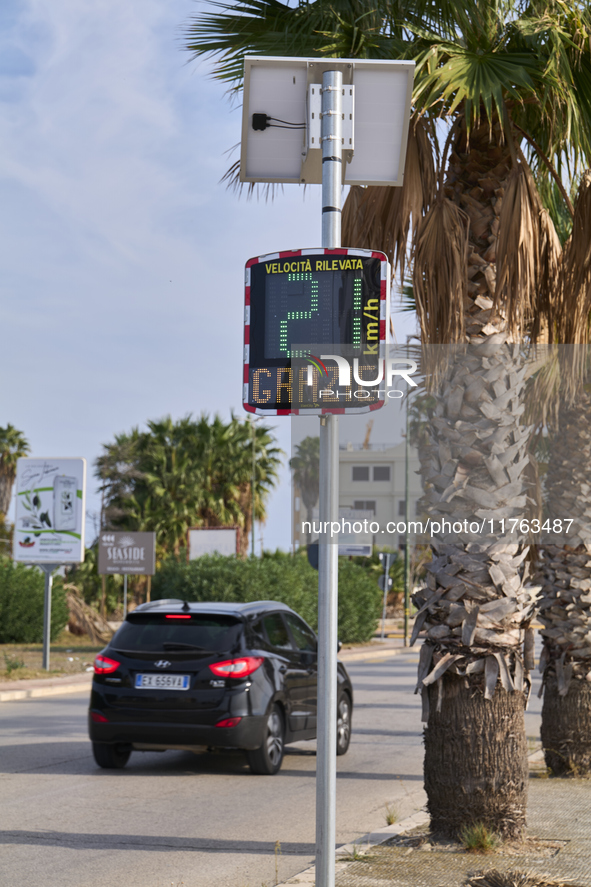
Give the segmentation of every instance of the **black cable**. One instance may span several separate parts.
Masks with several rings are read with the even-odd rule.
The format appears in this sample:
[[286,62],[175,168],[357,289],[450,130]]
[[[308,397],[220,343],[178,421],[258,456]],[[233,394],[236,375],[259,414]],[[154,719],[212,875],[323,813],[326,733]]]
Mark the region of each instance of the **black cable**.
[[[268,128],[274,127],[277,128],[285,128],[289,130],[301,130],[306,128],[306,123],[293,123],[269,116],[263,113],[254,113],[252,116],[252,126],[255,131],[264,131]],[[274,123],[271,123],[272,120],[278,122]]]
[[300,128],[305,127],[305,123],[294,123],[276,118],[267,115],[267,120],[273,120],[279,123],[286,124],[290,126],[292,126]]
[[304,125],[293,125],[285,126],[274,124],[268,124],[266,128],[284,128],[290,130],[302,130],[307,127]]

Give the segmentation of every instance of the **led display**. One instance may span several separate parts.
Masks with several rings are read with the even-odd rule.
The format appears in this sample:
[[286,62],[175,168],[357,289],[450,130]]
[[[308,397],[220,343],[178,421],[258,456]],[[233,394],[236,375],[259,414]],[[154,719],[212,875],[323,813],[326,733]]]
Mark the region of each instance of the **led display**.
[[[385,255],[373,251],[344,250],[305,250],[262,257],[248,261],[246,269],[244,404],[247,410],[263,413],[284,413],[292,411],[345,408],[368,409],[368,402],[361,403],[354,395],[354,385],[339,389],[337,361],[316,359],[327,354],[343,355],[374,377],[380,354],[380,345],[385,343],[389,267]],[[378,390],[371,392],[365,401],[378,402]]]

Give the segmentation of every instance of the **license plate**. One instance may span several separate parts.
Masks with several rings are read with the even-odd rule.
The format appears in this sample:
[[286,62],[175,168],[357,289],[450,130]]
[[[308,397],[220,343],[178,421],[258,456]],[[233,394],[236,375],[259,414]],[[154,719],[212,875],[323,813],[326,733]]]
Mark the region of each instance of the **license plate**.
[[189,689],[190,680],[189,675],[161,674],[151,673],[153,674],[137,674],[135,680],[135,689],[154,689],[187,690]]

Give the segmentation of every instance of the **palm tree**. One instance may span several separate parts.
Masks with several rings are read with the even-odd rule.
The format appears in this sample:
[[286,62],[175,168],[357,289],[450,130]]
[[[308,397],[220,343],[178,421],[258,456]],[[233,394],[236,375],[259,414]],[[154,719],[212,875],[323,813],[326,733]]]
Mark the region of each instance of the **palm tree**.
[[551,522],[569,517],[575,521],[568,536],[568,546],[545,544],[540,549],[540,565],[543,596],[541,601],[539,618],[542,623],[543,649],[539,667],[543,670],[544,695],[541,734],[547,767],[556,775],[572,774],[587,775],[591,770],[591,685],[588,679],[591,669],[591,569],[590,565],[591,531],[589,520],[591,504],[591,398],[588,392],[583,392],[575,406],[562,408],[559,417],[560,425],[552,440],[546,482],[548,517]]
[[[545,516],[551,527],[562,528],[567,517],[572,523],[568,531],[568,544],[544,544],[540,546],[538,562],[539,580],[543,586],[539,618],[542,623],[543,648],[540,665],[543,676],[544,699],[542,713],[541,737],[547,765],[555,775],[573,774],[588,775],[591,771],[591,589],[591,524],[591,426],[590,365],[588,344],[581,346],[554,349],[542,372],[532,382],[532,403],[545,402],[547,411],[541,416],[535,416],[535,408],[530,410],[532,418],[549,426],[550,433],[544,445],[549,455],[544,481],[546,505]],[[585,313],[589,311],[589,275],[591,248],[588,242],[586,248],[570,265],[563,277],[562,287],[571,287],[573,273],[587,278],[587,287],[579,287],[583,296],[568,320],[569,325],[577,324],[577,313],[584,328],[571,334],[572,338],[586,339],[588,332]],[[575,206],[575,216],[590,217],[591,173],[586,173],[582,178]]]
[[277,482],[279,465],[284,452],[275,446],[275,440],[268,426],[262,424],[254,426],[254,480],[252,476],[252,462],[253,432],[251,423],[243,422],[233,417],[239,431],[240,445],[240,461],[243,477],[241,489],[240,507],[244,519],[243,532],[241,536],[241,554],[245,557],[248,547],[247,540],[251,531],[252,511],[252,485],[254,481],[254,518],[260,523],[264,523],[267,517],[266,506],[269,494]]
[[[174,423],[170,417],[147,423],[148,430],[144,432],[134,429],[128,434],[119,435],[113,444],[106,445],[96,464],[96,476],[100,479],[103,498],[103,525],[122,529],[155,531],[160,556],[169,553],[177,555],[185,544],[187,531],[192,526],[213,527],[237,524],[242,530],[243,548],[247,541],[251,518],[252,440],[250,425],[233,417],[227,424],[217,415],[212,420],[204,413],[197,421],[188,416]],[[281,452],[277,447],[268,427],[262,426],[256,429],[255,448],[255,517],[262,521],[266,516],[266,500],[276,481]]]
[[[591,61],[587,39],[591,24],[588,8],[552,0],[523,3],[513,0],[377,2],[371,5],[351,0],[284,5],[276,0],[243,0],[195,18],[188,29],[187,49],[216,57],[216,75],[239,89],[243,53],[415,59],[417,68],[403,188],[351,188],[343,213],[343,238],[346,245],[384,249],[404,276],[410,240],[413,285],[424,345],[457,345],[455,351],[436,363],[438,384],[433,386],[434,410],[424,481],[431,515],[449,518],[455,507],[464,520],[520,515],[526,503],[527,430],[521,425],[524,367],[513,342],[557,341],[564,316],[574,318],[569,341],[584,327],[580,290],[557,286],[587,240],[584,225],[576,227],[563,256],[552,218],[557,202],[546,211],[541,198],[552,192],[572,217],[572,208],[560,176],[582,170],[591,155]],[[477,820],[507,835],[519,835],[525,822],[527,774],[523,715],[532,660],[531,619],[536,592],[524,584],[525,547],[517,543],[497,544],[492,533],[475,541],[437,541],[427,590],[418,597],[419,627],[425,631],[418,682],[425,700],[425,778],[432,829],[452,835]]]
[[[293,480],[299,490],[303,503],[306,509],[306,518],[309,524],[312,522],[313,510],[318,502],[319,496],[319,436],[308,436],[295,446],[295,454],[291,459],[289,464],[293,471]],[[311,543],[311,532],[309,528],[306,535],[306,545]]]
[[27,455],[31,449],[23,432],[19,431],[10,424],[0,429],[0,517],[4,520],[9,510],[16,473],[16,464],[18,459]]
[[252,522],[253,448],[254,446],[254,519],[264,523],[266,516],[266,503],[270,492],[276,483],[282,450],[277,448],[269,427],[261,424],[252,428],[252,423],[241,421],[234,414],[226,426],[217,416],[209,426],[207,417],[202,417],[199,427],[199,442],[196,457],[200,464],[204,498],[200,508],[201,526],[213,526],[236,524],[241,528],[240,541],[240,552],[242,556],[246,555]]

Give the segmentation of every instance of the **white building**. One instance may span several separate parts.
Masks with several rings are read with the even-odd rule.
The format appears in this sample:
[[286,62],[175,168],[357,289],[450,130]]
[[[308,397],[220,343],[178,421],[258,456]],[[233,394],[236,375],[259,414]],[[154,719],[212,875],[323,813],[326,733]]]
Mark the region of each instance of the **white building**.
[[[351,519],[359,520],[365,517],[375,521],[383,528],[392,523],[398,525],[393,533],[379,531],[371,540],[375,546],[396,548],[403,545],[405,540],[402,523],[406,513],[406,447],[404,442],[395,446],[376,444],[363,446],[349,443],[341,447],[339,453],[339,518],[347,518],[352,510]],[[410,507],[409,520],[415,520],[418,513],[417,503],[422,494],[417,448],[410,447],[408,473]],[[294,483],[293,506],[293,543],[295,548],[306,543],[306,534],[302,530],[302,522],[307,520],[306,510]],[[318,505],[313,512],[313,520],[318,521]]]

